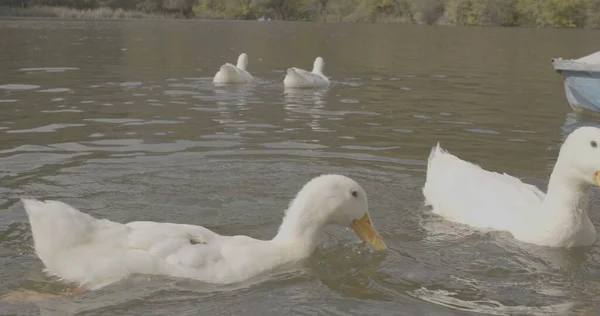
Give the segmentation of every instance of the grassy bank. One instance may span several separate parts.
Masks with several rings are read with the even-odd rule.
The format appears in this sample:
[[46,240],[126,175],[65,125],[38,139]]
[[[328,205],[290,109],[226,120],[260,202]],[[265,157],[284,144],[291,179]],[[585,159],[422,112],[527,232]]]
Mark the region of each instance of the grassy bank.
[[106,7],[95,9],[88,9],[80,10],[71,8],[61,7],[37,6],[32,6],[34,7],[20,8],[0,7],[0,16],[9,17],[41,17],[67,19],[138,19],[163,18],[163,15],[150,14],[138,11],[106,8]]
[[231,19],[251,19],[261,15],[265,12],[274,20],[294,20],[340,22],[363,22],[464,25],[491,26],[527,26],[569,28],[600,27],[600,0],[283,0],[198,0],[193,10],[198,14],[209,14],[216,18]]
[[385,23],[396,23],[489,26],[523,26],[567,28],[600,28],[600,0],[0,0],[12,7],[0,8],[0,16],[47,17],[82,19],[125,18],[186,18],[255,20],[266,15],[273,20]]

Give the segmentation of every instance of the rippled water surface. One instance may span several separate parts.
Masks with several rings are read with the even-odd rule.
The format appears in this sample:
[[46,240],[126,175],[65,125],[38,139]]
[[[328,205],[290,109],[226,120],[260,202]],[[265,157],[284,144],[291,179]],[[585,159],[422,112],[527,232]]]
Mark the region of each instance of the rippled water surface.
[[[600,36],[598,31],[399,26],[395,25],[176,21],[119,21],[85,22],[34,20],[0,20],[0,281],[0,296],[20,288],[55,294],[65,289],[58,281],[43,276],[42,265],[33,252],[31,232],[19,198],[25,196],[63,200],[95,216],[118,221],[148,220],[200,224],[223,234],[246,234],[264,239],[274,236],[288,202],[307,180],[321,173],[342,173],[356,179],[367,191],[373,220],[390,248],[386,254],[373,254],[348,230],[330,226],[321,246],[301,270],[234,287],[217,287],[188,280],[137,276],[92,293],[32,304],[0,304],[0,314],[94,315],[467,315],[479,313],[523,315],[575,315],[600,313],[600,251],[597,246],[574,250],[552,250],[524,245],[503,233],[481,232],[441,220],[424,208],[422,192],[427,154],[437,142],[463,158],[494,170],[510,173],[544,188],[565,133],[582,124],[596,124],[597,115],[572,113],[565,98],[561,79],[548,62],[554,57],[578,57],[597,50]],[[315,56],[323,56],[332,86],[325,90],[290,91],[281,84],[287,67],[311,68]],[[224,61],[234,62],[241,51],[250,55],[249,71],[260,80],[255,85],[214,87],[210,80]],[[600,226],[598,190],[592,189],[591,216],[595,225]]]

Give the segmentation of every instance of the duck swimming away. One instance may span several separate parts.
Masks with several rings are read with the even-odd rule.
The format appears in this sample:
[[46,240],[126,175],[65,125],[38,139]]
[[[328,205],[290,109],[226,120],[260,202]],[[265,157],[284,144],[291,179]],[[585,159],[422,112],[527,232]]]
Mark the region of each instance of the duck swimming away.
[[284,86],[288,88],[310,88],[325,87],[329,86],[329,79],[323,74],[324,66],[324,61],[322,57],[317,57],[314,62],[312,73],[305,70],[293,67],[287,69],[287,73],[284,79]]
[[600,129],[593,127],[580,127],[568,135],[561,148],[549,181],[547,193],[542,192],[535,186],[523,183],[518,179],[509,175],[487,171],[478,166],[460,159],[444,150],[438,145],[432,149],[428,161],[427,176],[423,191],[426,205],[430,205],[435,213],[449,220],[479,228],[499,230],[511,233],[515,239],[540,246],[560,247],[592,246],[596,240],[596,231],[588,215],[587,207],[589,188],[594,185],[600,186]]
[[227,63],[221,66],[219,70],[214,77],[213,82],[215,84],[236,84],[251,83],[254,79],[252,75],[246,70],[248,65],[248,57],[246,53],[241,53],[238,58],[237,65]]
[[48,274],[88,290],[95,290],[120,280],[134,273],[162,275],[194,279],[215,284],[228,284],[241,282],[284,265],[300,261],[310,256],[316,248],[325,226],[332,224],[348,225],[361,238],[377,250],[385,250],[387,247],[371,222],[366,193],[358,183],[348,177],[340,175],[321,175],[308,182],[290,203],[278,232],[272,240],[260,240],[245,236],[223,236],[201,226],[143,221],[122,224],[105,219],[97,219],[59,201],[40,201],[32,199],[22,199],[31,226],[36,254],[43,263]]

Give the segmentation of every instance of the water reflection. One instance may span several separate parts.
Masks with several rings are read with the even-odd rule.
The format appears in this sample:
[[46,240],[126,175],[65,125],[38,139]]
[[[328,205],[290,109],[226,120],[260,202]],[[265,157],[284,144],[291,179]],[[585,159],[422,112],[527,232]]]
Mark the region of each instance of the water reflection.
[[295,104],[305,104],[307,105],[312,104],[320,107],[321,109],[325,104],[325,100],[324,100],[328,93],[329,89],[296,89],[285,87],[284,92],[286,105]]
[[326,132],[330,131],[329,129],[322,127],[321,122],[324,119],[322,114],[324,111],[326,104],[325,99],[327,95],[328,89],[294,89],[286,87],[284,91],[285,101],[284,109],[289,112],[286,120],[293,120],[304,115],[308,115],[310,118],[308,124],[313,131]]
[[565,122],[562,128],[562,132],[563,140],[573,131],[578,128],[584,126],[592,126],[600,128],[600,123],[597,122],[600,118],[600,114],[596,113],[588,112],[570,112],[566,114]]

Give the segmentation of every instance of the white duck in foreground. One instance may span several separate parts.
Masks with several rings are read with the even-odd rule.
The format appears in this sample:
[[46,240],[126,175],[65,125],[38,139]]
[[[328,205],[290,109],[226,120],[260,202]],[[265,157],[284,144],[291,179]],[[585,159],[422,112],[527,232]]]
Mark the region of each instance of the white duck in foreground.
[[287,73],[285,78],[283,82],[285,87],[292,88],[307,88],[324,87],[329,86],[329,79],[323,74],[324,66],[324,61],[322,57],[317,57],[314,62],[312,73],[305,70],[293,67],[287,69]]
[[247,54],[243,53],[238,56],[237,66],[229,63],[226,63],[220,67],[220,70],[216,74],[213,80],[213,84],[234,84],[251,83],[254,79],[252,75],[246,70],[248,63],[248,58]]
[[245,236],[222,236],[200,226],[142,221],[123,224],[103,219],[97,219],[62,202],[21,199],[30,221],[36,254],[42,261],[48,274],[56,276],[67,282],[78,284],[80,288],[94,290],[120,280],[134,273],[166,275],[194,279],[215,284],[227,284],[241,282],[284,265],[298,262],[308,257],[316,248],[325,226],[334,223],[352,227],[357,235],[377,250],[385,250],[386,246],[381,237],[371,223],[366,194],[362,187],[352,179],[339,175],[323,175],[310,180],[291,202],[276,236],[271,240],[260,240]]
[[449,220],[479,228],[507,231],[513,235],[515,239],[540,246],[563,247],[590,246],[596,242],[596,232],[587,212],[588,188],[593,185],[600,186],[600,129],[593,127],[581,127],[572,132],[566,139],[562,146],[551,176],[546,195],[533,185],[525,184],[518,179],[509,175],[486,171],[478,166],[462,160],[440,148],[439,144],[432,150],[428,160],[427,178],[423,190],[426,205],[431,205],[435,213]]

